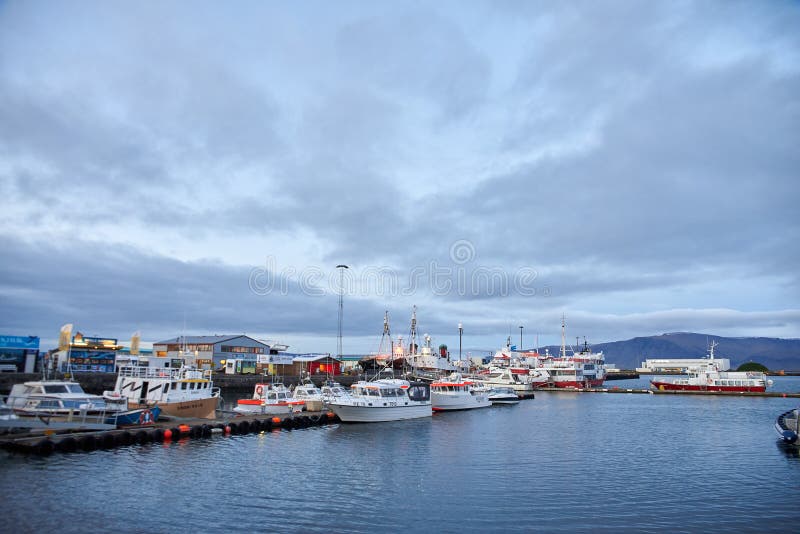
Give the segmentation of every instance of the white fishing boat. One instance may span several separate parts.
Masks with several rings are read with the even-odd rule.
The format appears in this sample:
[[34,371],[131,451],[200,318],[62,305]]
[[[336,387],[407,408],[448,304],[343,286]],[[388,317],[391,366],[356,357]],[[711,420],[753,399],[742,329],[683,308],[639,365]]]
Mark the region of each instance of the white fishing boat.
[[329,404],[338,398],[343,397],[347,397],[349,394],[348,390],[343,386],[337,382],[330,380],[325,382],[321,388],[323,399],[325,404]]
[[202,370],[186,366],[179,368],[157,368],[134,366],[126,366],[119,369],[114,390],[104,393],[106,397],[122,397],[126,399],[131,409],[151,407],[158,404],[163,414],[178,417],[214,419],[220,396],[219,388],[213,387],[211,370]]
[[480,373],[474,377],[475,382],[481,384],[494,388],[499,387],[511,388],[516,394],[524,396],[533,394],[534,390],[534,386],[529,380],[530,375],[513,373],[511,369],[507,367],[503,368],[499,367],[491,367],[487,370]]
[[495,387],[490,389],[488,396],[489,399],[492,404],[511,405],[517,404],[521,401],[519,397],[511,387]]
[[297,384],[292,391],[293,396],[295,399],[304,403],[304,409],[315,411],[318,411],[322,409],[324,401],[324,397],[322,392],[310,379],[306,378],[306,379]]
[[475,388],[474,382],[463,378],[461,374],[456,372],[449,375],[446,379],[434,381],[431,385],[431,398],[434,411],[445,411],[464,410],[488,407],[491,403],[485,390]]
[[372,381],[360,381],[352,385],[350,395],[336,398],[329,403],[330,407],[343,422],[381,422],[430,417],[432,413],[432,408],[429,385],[422,383],[412,383],[405,380],[395,379],[379,379]]
[[297,413],[303,410],[306,402],[295,398],[292,393],[284,384],[277,382],[272,383],[259,383],[255,385],[252,398],[238,400],[234,411],[243,414],[278,414]]

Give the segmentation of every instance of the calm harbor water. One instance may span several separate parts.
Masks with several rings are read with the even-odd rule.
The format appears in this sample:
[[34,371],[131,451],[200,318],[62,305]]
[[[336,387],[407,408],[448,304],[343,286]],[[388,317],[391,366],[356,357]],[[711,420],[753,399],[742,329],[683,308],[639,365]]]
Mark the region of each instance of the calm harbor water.
[[[142,532],[235,531],[323,532],[634,531],[796,531],[800,493],[800,457],[780,445],[772,428],[776,415],[800,404],[800,399],[678,396],[671,395],[542,393],[516,406],[435,415],[432,419],[368,425],[344,425],[118,448],[113,450],[35,457],[0,452],[0,507],[4,532],[79,532],[120,530]],[[799,377],[777,377],[776,391],[800,391]],[[614,381],[608,386],[639,387],[640,381]]]

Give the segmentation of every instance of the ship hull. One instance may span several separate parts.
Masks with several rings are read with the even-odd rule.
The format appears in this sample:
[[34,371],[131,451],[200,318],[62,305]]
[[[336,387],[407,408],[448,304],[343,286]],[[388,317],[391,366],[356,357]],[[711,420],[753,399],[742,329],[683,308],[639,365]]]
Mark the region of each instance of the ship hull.
[[766,391],[766,386],[725,386],[710,384],[711,385],[689,384],[676,384],[667,382],[651,381],[651,384],[657,389],[663,391],[692,391],[715,392],[721,392],[742,393],[746,392],[761,393]]
[[[191,418],[215,419],[215,414],[218,401],[218,397],[211,397],[200,399],[193,399],[185,401],[170,403],[158,403],[162,414],[176,417]],[[128,406],[132,409],[145,408],[151,407],[146,404],[140,404],[134,401],[130,401]]]

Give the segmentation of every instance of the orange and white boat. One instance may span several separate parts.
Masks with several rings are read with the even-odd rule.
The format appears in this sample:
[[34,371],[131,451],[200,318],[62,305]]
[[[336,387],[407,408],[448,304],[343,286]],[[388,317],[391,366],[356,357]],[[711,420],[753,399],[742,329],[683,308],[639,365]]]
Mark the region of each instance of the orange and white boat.
[[474,381],[463,378],[460,373],[455,372],[450,374],[447,378],[435,381],[430,385],[432,406],[433,411],[466,410],[491,406],[487,390],[482,387],[476,389]]
[[297,413],[303,410],[305,401],[294,398],[291,391],[282,383],[257,383],[254,388],[254,393],[251,399],[241,399],[237,401],[237,405],[234,411],[243,414],[278,414]]

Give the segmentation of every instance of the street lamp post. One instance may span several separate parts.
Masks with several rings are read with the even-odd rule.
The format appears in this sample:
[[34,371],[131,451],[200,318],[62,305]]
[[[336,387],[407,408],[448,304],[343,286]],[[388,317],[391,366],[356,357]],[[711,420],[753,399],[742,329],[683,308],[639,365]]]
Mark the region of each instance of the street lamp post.
[[523,349],[523,326],[519,326],[520,332],[520,345],[519,350],[522,351]]
[[343,315],[343,305],[344,283],[343,285],[344,270],[350,268],[346,265],[340,264],[335,267],[340,270],[339,306],[338,313],[338,327],[337,350],[337,357],[340,361],[340,366],[343,351],[342,348],[342,337]]
[[462,323],[458,323],[459,337],[459,364],[461,364],[462,356],[462,340],[463,328]]

